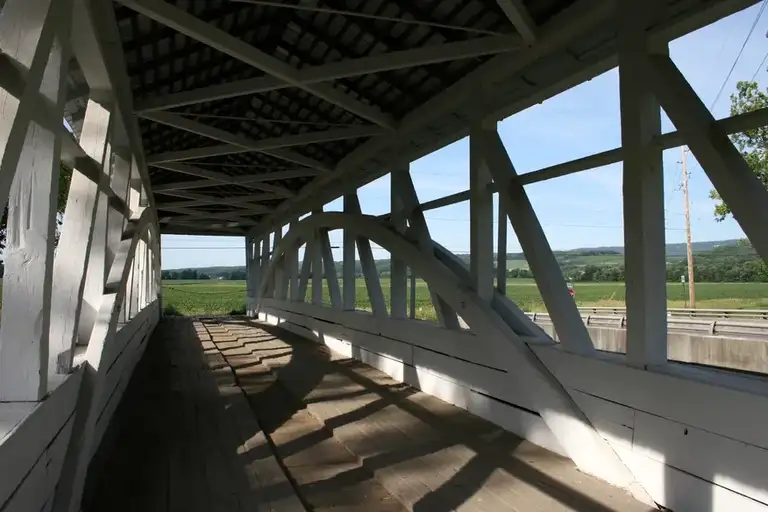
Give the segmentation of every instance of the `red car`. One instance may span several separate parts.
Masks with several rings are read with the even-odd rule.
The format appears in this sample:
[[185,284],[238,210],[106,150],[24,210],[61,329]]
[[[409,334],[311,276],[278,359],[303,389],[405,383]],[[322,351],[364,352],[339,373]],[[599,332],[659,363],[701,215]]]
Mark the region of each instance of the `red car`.
[[566,284],[569,292],[572,297],[575,297],[575,291],[571,282],[567,282]]

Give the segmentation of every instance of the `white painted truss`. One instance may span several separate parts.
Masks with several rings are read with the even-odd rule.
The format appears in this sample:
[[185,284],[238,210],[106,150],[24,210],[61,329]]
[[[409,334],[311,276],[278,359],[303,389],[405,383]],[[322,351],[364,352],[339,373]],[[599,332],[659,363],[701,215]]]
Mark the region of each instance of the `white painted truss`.
[[[117,0],[119,4],[266,74],[149,97],[135,105],[112,0],[6,0],[0,16],[0,200],[9,207],[0,341],[0,510],[78,511],[89,464],[161,312],[160,233],[236,234],[245,238],[248,314],[311,337],[570,459],[581,469],[624,489],[642,501],[680,511],[768,511],[768,434],[768,383],[762,378],[688,366],[668,361],[661,151],[684,143],[689,145],[761,256],[768,259],[768,196],[726,135],[768,123],[768,109],[715,121],[668,56],[667,43],[674,38],[755,1],[656,2],[664,22],[653,25],[646,2],[579,0],[539,25],[523,0],[495,1],[515,35],[480,32],[477,38],[296,67],[169,2],[158,0]],[[623,162],[627,297],[627,354],[610,354],[597,351],[573,301],[525,186],[615,162]],[[619,64],[622,147],[519,175],[495,127],[499,120]],[[200,104],[294,88],[358,118],[353,123],[256,137],[193,113]],[[334,81],[489,56],[477,69],[398,118]],[[408,166],[417,158],[465,135],[470,135],[469,190],[421,203]],[[555,342],[506,296],[507,219],[520,242],[557,333]],[[566,45],[608,23],[617,26],[617,54],[573,63],[568,73],[533,86],[520,78],[530,65],[560,55]],[[433,240],[423,212],[467,200],[471,211],[469,264]],[[139,119],[217,142],[165,147],[145,157]],[[356,189],[391,172],[390,213],[376,217],[363,214]],[[416,321],[415,278],[425,280],[437,322]],[[62,161],[73,173],[61,226],[57,227],[58,170]],[[72,132],[63,125],[66,102],[75,99],[86,102],[81,128]],[[376,246],[390,252],[390,289],[383,288],[373,259]],[[75,60],[88,85],[67,91],[68,66]],[[330,232],[343,230],[343,265],[337,270]],[[664,108],[679,131],[660,134],[660,107]],[[288,168],[236,160],[241,154],[281,161]],[[317,153],[310,148],[339,140],[353,149]],[[324,203],[343,196],[344,212],[323,212]],[[357,252],[365,288],[355,288]],[[356,308],[365,293],[371,312]],[[436,25],[411,19],[419,27]],[[692,7],[678,17],[677,7]]]

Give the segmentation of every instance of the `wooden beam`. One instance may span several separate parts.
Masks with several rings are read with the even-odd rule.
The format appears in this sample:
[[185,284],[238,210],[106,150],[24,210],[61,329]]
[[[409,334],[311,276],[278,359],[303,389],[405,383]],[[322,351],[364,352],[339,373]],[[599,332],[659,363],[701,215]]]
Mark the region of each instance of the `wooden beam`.
[[[390,314],[392,318],[405,319],[407,315],[407,304],[406,300],[407,292],[407,267],[405,263],[394,255],[390,255],[390,303],[391,305]],[[400,192],[399,188],[402,184],[402,179],[390,179],[390,200],[391,222],[394,229],[401,233],[405,233],[407,226],[407,215],[404,204],[400,196]],[[409,173],[409,166],[400,167],[392,171],[392,175],[403,173]]]
[[492,179],[482,154],[483,149],[478,136],[474,136],[476,130],[480,128],[474,127],[470,133],[470,273],[473,284],[479,297],[488,303],[492,301],[494,293],[493,282],[493,195],[489,187]]
[[208,45],[215,49],[293,85],[328,102],[343,108],[380,126],[392,129],[396,129],[396,123],[392,117],[371,106],[366,105],[328,84],[303,84],[297,70],[289,65],[265,53],[220,29],[190,14],[183,10],[161,0],[118,0],[124,5],[191,38]]
[[[312,303],[318,306],[322,306],[322,300],[323,296],[322,291],[323,271],[322,248],[322,243],[320,237],[320,233],[316,232],[314,235],[314,242],[312,248]],[[322,213],[322,209],[317,209],[312,212],[313,215]]]
[[150,156],[148,162],[152,164],[211,156],[252,151],[266,153],[274,156],[283,154],[281,158],[323,171],[331,171],[326,165],[303,156],[284,151],[276,153],[272,150],[293,146],[355,138],[368,137],[381,133],[381,129],[374,126],[364,126],[333,129],[272,138],[256,141],[241,135],[237,135],[215,127],[191,120],[179,115],[165,112],[155,112],[145,115],[147,119],[227,143],[224,145],[165,153]]
[[[304,84],[311,84],[405,68],[426,65],[511,51],[520,47],[520,39],[513,36],[490,36],[463,41],[448,43],[345,60],[319,66],[306,67],[297,71],[297,79]],[[163,110],[191,104],[224,99],[238,96],[254,94],[290,87],[289,83],[273,76],[264,76],[255,78],[236,81],[150,98],[136,105],[137,112],[142,113],[155,110]]]
[[[49,352],[50,329],[52,318],[54,247],[62,133],[58,129],[51,131],[30,122],[35,105],[29,105],[36,95],[26,91],[16,109],[15,100],[2,91],[0,101],[4,107],[0,113],[0,139],[7,137],[0,173],[10,179],[10,190],[5,190],[8,211],[6,244],[3,253],[5,267],[2,286],[3,321],[0,325],[0,402],[40,401],[48,391],[50,358],[59,354]],[[0,48],[31,60],[30,85],[35,86],[55,104],[59,115],[63,117],[69,57],[69,34],[72,2],[32,2],[28,1],[8,1],[0,19]],[[15,141],[18,133],[21,141]]]
[[638,367],[665,365],[667,361],[667,315],[664,180],[662,149],[653,142],[661,133],[661,109],[648,84],[648,58],[651,51],[646,27],[650,23],[649,14],[654,10],[634,2],[617,3],[619,31],[619,65],[623,174],[623,201],[625,281],[627,310],[627,331],[626,346],[627,362]]
[[[378,273],[369,240],[363,237],[357,236],[355,239],[368,294],[374,316],[381,318],[387,318],[387,310]],[[362,216],[359,200],[356,193],[347,195],[348,199],[345,203],[345,209],[351,214],[358,216]]]
[[[354,311],[356,308],[356,261],[355,238],[348,229],[344,229],[343,236],[343,309],[349,311]],[[344,211],[349,213],[353,210],[356,197],[354,194],[348,194],[344,196]]]
[[[291,301],[295,301],[298,294],[299,280],[299,268],[298,247],[294,245],[290,250],[286,252],[286,263],[288,275],[289,291],[289,298]],[[289,231],[294,228],[298,219],[294,219],[290,224]]]
[[499,195],[498,202],[498,206],[496,218],[498,233],[497,231],[496,250],[496,290],[503,295],[507,295],[507,232],[509,231],[507,223],[507,209],[504,205],[506,201]]
[[[425,218],[419,207],[419,200],[409,173],[394,173],[391,178],[396,184],[400,200],[403,204],[404,211],[408,212],[408,217],[410,226],[409,231],[415,239],[417,244],[422,251],[430,256],[434,254],[434,247]],[[456,330],[461,328],[455,311],[438,295],[430,287],[430,296],[440,324],[449,329]]]
[[[75,168],[73,171],[62,226],[59,244],[61,248],[55,260],[53,282],[57,292],[54,296],[52,307],[57,313],[56,318],[51,327],[51,354],[61,354],[57,360],[50,363],[50,371],[57,373],[67,373],[71,367],[78,332],[84,292],[97,212],[98,186]],[[112,118],[110,111],[97,103],[89,100],[79,142],[90,158],[98,162],[103,162],[107,154],[108,134],[111,128]]]
[[723,130],[717,124],[709,111],[671,59],[665,55],[650,56],[650,84],[663,109],[680,131],[710,180],[731,210],[733,215],[761,257],[768,261],[768,233],[765,228],[768,224],[768,192]]
[[332,308],[339,310],[343,309],[342,304],[341,294],[338,281],[328,230],[319,230],[319,235],[320,247],[322,255],[325,276]]
[[523,0],[496,0],[499,6],[518,32],[524,41],[529,44],[533,44],[537,38],[537,27],[526,6],[524,5]]
[[174,163],[161,163],[156,165],[157,167],[176,172],[204,178],[220,183],[238,185],[265,191],[272,192],[282,197],[291,197],[295,194],[286,188],[278,185],[268,184],[262,182],[256,181],[243,180],[241,176],[233,176],[220,172],[200,168],[190,164]]
[[561,340],[564,349],[578,353],[588,354],[594,352],[591,339],[573,299],[569,294],[563,274],[522,184],[516,179],[517,175],[501,139],[495,130],[481,129],[472,132],[480,146],[481,153],[495,182],[499,187],[500,193],[506,196],[507,213],[531,270],[543,300]]

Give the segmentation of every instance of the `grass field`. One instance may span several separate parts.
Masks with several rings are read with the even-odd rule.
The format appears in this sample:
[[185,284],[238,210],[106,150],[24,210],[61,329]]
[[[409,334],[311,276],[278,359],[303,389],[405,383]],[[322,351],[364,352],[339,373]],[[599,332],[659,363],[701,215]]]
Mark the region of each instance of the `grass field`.
[[[178,313],[186,315],[211,314],[226,314],[245,311],[245,281],[163,281],[164,307],[173,307]],[[697,307],[716,309],[768,309],[768,283],[699,283],[697,287]],[[575,283],[576,301],[579,306],[624,306],[625,296],[625,283]],[[507,295],[526,311],[546,311],[533,279],[513,279],[508,281]],[[418,318],[433,320],[435,316],[426,284],[418,279],[416,289],[416,314]],[[667,290],[669,307],[686,307],[687,291],[681,283],[668,283]],[[364,280],[358,279],[356,284],[359,309],[370,310]],[[381,282],[385,299],[389,305],[389,279],[382,277]],[[331,304],[325,285],[322,293],[324,303]],[[311,296],[311,285],[307,293],[308,301]]]

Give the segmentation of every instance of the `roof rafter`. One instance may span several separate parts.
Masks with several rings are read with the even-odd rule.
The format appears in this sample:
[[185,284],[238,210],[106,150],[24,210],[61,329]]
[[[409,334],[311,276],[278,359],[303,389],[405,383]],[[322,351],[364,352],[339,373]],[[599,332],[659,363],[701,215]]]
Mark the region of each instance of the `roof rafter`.
[[158,209],[182,214],[186,217],[194,217],[208,220],[213,219],[230,220],[244,226],[253,226],[257,224],[257,222],[243,217],[246,212],[240,213],[222,213],[199,211],[190,208],[176,207],[169,205],[158,206]]
[[[243,186],[252,183],[315,176],[319,173],[311,169],[298,169],[296,170],[277,171],[262,174],[231,177],[229,184]],[[158,192],[163,192],[173,190],[184,190],[198,188],[206,188],[215,185],[208,179],[201,179],[182,182],[176,182],[157,185],[152,188]],[[167,168],[166,165],[179,165],[167,163],[162,165],[156,164],[153,166]]]
[[537,29],[536,24],[522,0],[496,0],[499,6],[525,42],[531,44],[535,42],[537,38]]
[[[297,80],[306,85],[375,73],[469,58],[513,51],[521,47],[521,39],[516,36],[491,36],[470,40],[423,47],[346,60],[325,65],[309,67],[296,72]],[[293,84],[272,76],[265,76],[214,85],[153,98],[140,102],[135,109],[140,112],[168,109],[191,104],[270,91],[288,87]]]
[[252,151],[265,153],[275,157],[324,171],[331,171],[327,165],[305,156],[278,149],[280,148],[353,138],[369,137],[383,132],[379,127],[367,125],[290,135],[256,141],[244,136],[234,134],[218,128],[191,120],[177,114],[165,112],[150,112],[142,114],[144,118],[227,143],[222,145],[171,152],[150,156],[147,161],[152,164],[227,154],[240,153]]
[[306,84],[301,82],[296,69],[233,36],[174,6],[161,0],[117,0],[122,4],[154,20],[202,42],[216,49],[323,99],[383,127],[395,129],[397,124],[393,118],[375,107],[364,104],[328,84]]
[[251,203],[254,201],[265,199],[266,193],[258,196],[253,195],[225,198],[203,194],[170,192],[166,193],[162,194],[189,199],[189,201],[165,202],[158,202],[159,208],[171,207],[174,208],[183,208],[199,206],[210,204],[218,204],[245,208],[255,213],[266,213],[272,211],[272,208],[262,205]]
[[292,197],[296,194],[286,188],[278,185],[264,183],[252,182],[244,184],[238,182],[235,178],[224,173],[199,168],[192,165],[168,163],[155,166],[168,170],[191,175],[226,184],[233,184],[270,192],[279,197],[288,198]]

